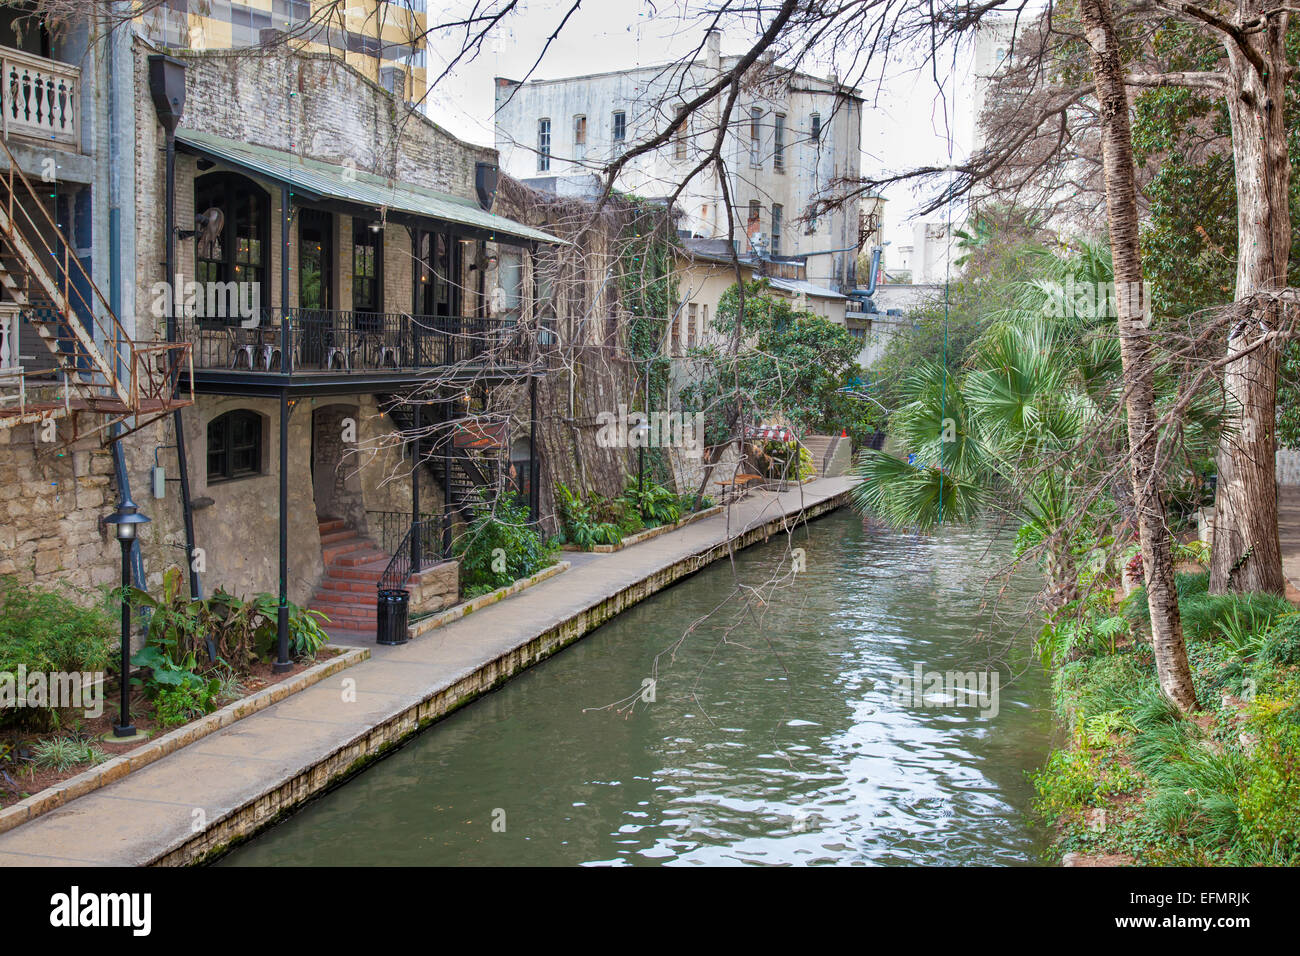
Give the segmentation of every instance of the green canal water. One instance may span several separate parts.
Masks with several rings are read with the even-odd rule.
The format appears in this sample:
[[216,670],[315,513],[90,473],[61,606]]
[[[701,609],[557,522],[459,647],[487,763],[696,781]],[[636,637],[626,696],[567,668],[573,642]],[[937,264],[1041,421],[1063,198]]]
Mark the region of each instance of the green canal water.
[[[790,579],[789,542],[782,536],[710,567],[621,615],[585,639],[427,730],[395,753],[221,860],[221,865],[311,865],[998,864],[1035,864],[1048,836],[1026,819],[1032,792],[1024,774],[1042,765],[1053,727],[1045,676],[1024,654],[1001,669],[996,716],[970,698],[926,691],[899,695],[899,675],[984,669],[989,650],[972,638],[990,628],[991,614],[980,608],[986,582],[999,561],[980,534],[955,530],[927,538],[871,529],[845,508],[798,531],[793,545],[805,549],[806,570]],[[1028,631],[1014,594],[1001,603],[1006,629]],[[629,715],[603,707],[634,695],[646,696]],[[758,590],[763,602],[738,596],[736,583]],[[660,654],[657,683],[641,691]],[[763,588],[765,582],[784,573],[787,586]]]

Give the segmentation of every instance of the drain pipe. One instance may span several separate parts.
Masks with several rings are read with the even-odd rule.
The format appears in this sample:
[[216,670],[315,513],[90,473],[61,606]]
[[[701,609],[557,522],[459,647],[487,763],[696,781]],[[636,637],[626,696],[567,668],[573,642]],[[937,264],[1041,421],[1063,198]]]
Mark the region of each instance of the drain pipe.
[[[105,39],[105,70],[108,95],[109,149],[108,183],[109,205],[108,215],[109,273],[110,306],[116,316],[122,313],[121,185],[120,178],[121,152],[120,136],[121,124],[121,102],[115,86],[118,78],[119,34],[114,30]],[[114,423],[109,430],[115,481],[122,499],[131,499],[129,476],[122,443],[116,440],[122,432],[121,423]],[[132,584],[138,588],[145,588],[144,566],[138,539],[132,539],[129,556]],[[122,350],[125,343],[119,340],[113,343],[119,378],[126,374]]]
[[[165,233],[166,237],[166,282],[174,284],[176,273],[175,188],[175,130],[179,124],[185,101],[185,64],[165,54],[153,54],[148,57],[150,91],[157,115],[165,133],[166,159]],[[182,509],[186,543],[187,565],[191,599],[202,598],[201,580],[195,566],[195,538],[183,417],[179,408],[173,414]],[[168,342],[175,342],[177,337],[177,302],[179,290],[173,288],[166,329]]]

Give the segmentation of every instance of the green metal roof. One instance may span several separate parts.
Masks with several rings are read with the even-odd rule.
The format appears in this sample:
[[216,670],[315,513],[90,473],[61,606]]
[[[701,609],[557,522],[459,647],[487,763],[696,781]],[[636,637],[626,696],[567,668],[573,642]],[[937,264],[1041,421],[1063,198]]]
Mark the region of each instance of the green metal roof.
[[374,175],[346,167],[303,158],[281,151],[231,140],[208,133],[177,129],[176,141],[192,151],[251,174],[286,184],[307,201],[332,200],[395,211],[467,226],[487,233],[487,238],[504,242],[518,241],[568,244],[563,240],[541,230],[483,210],[476,202],[406,184],[395,186]]

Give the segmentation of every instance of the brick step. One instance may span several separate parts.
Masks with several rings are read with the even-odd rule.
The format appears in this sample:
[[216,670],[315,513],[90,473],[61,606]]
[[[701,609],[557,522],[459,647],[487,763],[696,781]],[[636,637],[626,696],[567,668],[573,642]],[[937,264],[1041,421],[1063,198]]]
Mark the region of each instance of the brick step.
[[376,550],[373,543],[360,538],[355,539],[325,546],[322,550],[323,561],[327,566],[355,553],[363,551],[372,552]]
[[318,590],[329,590],[356,593],[374,592],[377,583],[380,577],[380,573],[358,572],[368,577],[341,577],[337,571],[327,574],[318,585]]
[[386,560],[382,567],[376,562],[376,567],[362,567],[352,568],[335,566],[327,570],[328,575],[333,578],[363,583],[368,586],[372,587],[377,584],[387,563]]
[[347,527],[344,519],[326,519],[318,522],[318,527],[319,531],[322,535],[341,530]]
[[356,631],[374,631],[377,624],[377,615],[373,613],[366,615],[351,614],[344,612],[332,612],[325,607],[313,608],[329,618],[329,622],[323,626],[328,630],[334,627]]
[[359,606],[373,606],[377,604],[377,589],[372,588],[365,591],[357,591],[323,586],[317,588],[314,594],[313,600],[320,601],[327,601],[342,604],[353,604]]
[[356,541],[366,541],[353,529],[342,528],[335,530],[321,532],[321,541],[323,546],[331,546],[340,543]]
[[373,545],[367,544],[363,546],[365,550],[354,550],[347,552],[331,561],[326,560],[326,564],[332,564],[338,568],[370,568],[377,565],[374,570],[382,572],[390,560],[391,556],[377,549]]
[[312,609],[329,617],[332,624],[345,625],[357,622],[366,623],[373,627],[377,619],[377,613],[373,608],[368,611],[355,611],[341,607],[334,607],[328,604],[322,604]]

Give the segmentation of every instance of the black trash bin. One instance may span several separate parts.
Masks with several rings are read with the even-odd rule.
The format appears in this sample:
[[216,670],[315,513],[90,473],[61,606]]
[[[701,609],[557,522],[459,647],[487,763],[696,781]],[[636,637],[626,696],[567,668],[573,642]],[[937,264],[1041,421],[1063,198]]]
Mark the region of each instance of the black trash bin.
[[378,594],[377,619],[377,643],[383,645],[398,645],[408,642],[409,591],[405,589],[379,589]]

